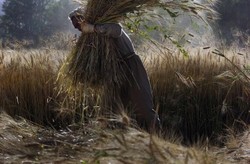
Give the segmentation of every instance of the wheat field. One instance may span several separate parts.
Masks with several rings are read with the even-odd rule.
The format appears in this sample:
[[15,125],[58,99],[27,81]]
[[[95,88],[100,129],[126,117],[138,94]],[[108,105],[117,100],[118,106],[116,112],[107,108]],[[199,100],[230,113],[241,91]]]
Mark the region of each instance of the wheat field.
[[65,91],[57,82],[57,76],[60,66],[64,61],[69,51],[49,48],[40,49],[18,49],[14,50],[8,49],[1,49],[0,68],[0,107],[1,111],[0,122],[1,129],[0,146],[1,160],[30,161],[47,162],[53,160],[58,162],[103,163],[132,163],[136,161],[140,163],[215,163],[245,162],[250,159],[247,155],[247,143],[244,143],[246,152],[232,158],[233,154],[240,150],[240,144],[243,140],[242,136],[246,137],[245,141],[249,141],[248,136],[250,88],[249,77],[249,66],[247,61],[248,53],[238,54],[231,50],[223,52],[210,48],[200,49],[195,51],[189,50],[190,57],[186,57],[178,52],[160,51],[161,55],[156,54],[150,50],[137,53],[149,52],[142,57],[152,85],[155,107],[159,114],[162,122],[163,129],[161,137],[149,135],[137,126],[125,108],[123,114],[110,113],[108,108],[102,107],[100,102],[101,96],[98,92],[91,89],[82,87],[76,88],[70,92]]

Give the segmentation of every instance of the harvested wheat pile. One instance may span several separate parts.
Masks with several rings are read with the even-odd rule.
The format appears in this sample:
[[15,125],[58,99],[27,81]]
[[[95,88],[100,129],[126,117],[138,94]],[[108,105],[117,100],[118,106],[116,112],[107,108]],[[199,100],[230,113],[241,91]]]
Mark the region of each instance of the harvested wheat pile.
[[[126,78],[125,74],[122,67],[120,63],[121,59],[119,50],[116,46],[113,39],[106,36],[101,36],[94,33],[89,34],[82,34],[79,39],[76,45],[73,49],[64,65],[62,67],[60,72],[59,77],[63,79],[65,85],[65,79],[68,79],[68,86],[74,86],[80,83],[84,84],[85,86],[97,88],[101,86],[107,86],[114,85],[119,86]],[[153,6],[157,4],[158,0],[93,0],[89,0],[86,5],[83,5],[85,9],[84,17],[86,21],[92,24],[103,23],[107,23],[118,22],[126,17],[127,14],[139,11],[148,7]],[[83,4],[84,1],[79,1]]]

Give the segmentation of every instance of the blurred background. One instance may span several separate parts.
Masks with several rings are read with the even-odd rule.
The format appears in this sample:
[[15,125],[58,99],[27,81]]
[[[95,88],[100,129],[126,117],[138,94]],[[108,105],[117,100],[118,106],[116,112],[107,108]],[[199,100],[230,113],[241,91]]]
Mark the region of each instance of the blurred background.
[[77,5],[70,0],[28,0],[1,0],[0,3],[1,8],[0,9],[1,16],[0,19],[0,36],[2,41],[2,45],[6,47],[9,42],[18,41],[26,41],[21,43],[26,45],[28,47],[34,47],[41,46],[45,40],[54,36],[59,33],[68,34],[72,34],[78,32],[73,29],[71,24],[68,19],[68,15]]
[[[21,44],[25,44],[29,47],[34,47],[43,45],[44,40],[50,39],[53,37],[74,35],[80,33],[76,30],[75,30],[68,19],[68,14],[79,5],[71,0],[42,0],[44,1],[36,0],[0,0],[0,39],[4,47],[9,42],[26,40]],[[191,42],[193,46],[204,46],[215,42],[229,46],[235,44],[240,47],[244,47],[249,45],[250,25],[249,14],[250,16],[250,0],[220,0],[215,2],[213,7],[218,13],[218,19],[211,22],[209,27],[200,20],[183,13],[178,13],[178,16],[174,17],[170,13],[158,11],[164,18],[165,23],[161,22],[171,34],[183,45]],[[210,0],[197,0],[197,2],[204,4]],[[188,36],[184,40],[184,36]],[[157,35],[154,32],[153,35]]]

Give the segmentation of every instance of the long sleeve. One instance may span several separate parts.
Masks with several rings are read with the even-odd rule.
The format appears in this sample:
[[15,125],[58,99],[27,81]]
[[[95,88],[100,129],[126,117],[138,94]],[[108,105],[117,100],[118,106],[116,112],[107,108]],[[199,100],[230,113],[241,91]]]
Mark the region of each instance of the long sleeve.
[[96,24],[95,27],[95,32],[99,34],[106,35],[104,36],[109,36],[115,38],[117,38],[121,36],[122,34],[122,28],[120,24],[112,23],[107,23],[105,24]]

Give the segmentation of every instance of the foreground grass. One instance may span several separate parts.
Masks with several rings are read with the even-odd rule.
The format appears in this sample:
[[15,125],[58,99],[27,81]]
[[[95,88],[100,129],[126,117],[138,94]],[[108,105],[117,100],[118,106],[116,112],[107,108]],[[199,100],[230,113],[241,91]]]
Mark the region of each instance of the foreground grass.
[[14,119],[2,111],[0,114],[0,161],[6,163],[82,163],[86,164],[91,163],[99,163],[103,164],[114,163],[118,164],[127,163],[125,164],[134,163],[143,164],[147,163],[194,164],[208,164],[221,163],[226,164],[235,163],[244,164],[250,161],[249,155],[250,131],[246,131],[243,136],[234,136],[235,138],[227,143],[227,146],[220,148],[207,145],[199,145],[191,147],[184,147],[179,142],[171,140],[164,140],[155,136],[152,136],[140,130],[129,127],[122,122],[116,119],[116,126],[114,126],[114,121],[105,120],[99,121],[95,120],[90,124],[75,124],[70,126],[66,129],[58,131],[40,126],[30,122],[22,118]]
[[124,126],[119,128],[111,129],[108,125],[108,119],[105,123],[96,121],[91,124],[79,126],[70,126],[67,130],[59,131],[48,130],[30,123],[24,120],[14,120],[9,116],[4,113],[0,113],[0,130],[1,134],[0,141],[0,151],[1,155],[0,159],[2,162],[17,163],[28,162],[43,163],[50,162],[54,163],[58,162],[67,163],[131,163],[178,163],[182,164],[193,163],[202,163],[211,164],[219,161],[210,153],[201,151],[197,148],[186,148],[180,145],[168,142],[154,136],[151,136],[145,132]]

